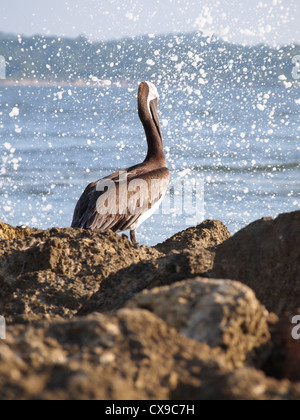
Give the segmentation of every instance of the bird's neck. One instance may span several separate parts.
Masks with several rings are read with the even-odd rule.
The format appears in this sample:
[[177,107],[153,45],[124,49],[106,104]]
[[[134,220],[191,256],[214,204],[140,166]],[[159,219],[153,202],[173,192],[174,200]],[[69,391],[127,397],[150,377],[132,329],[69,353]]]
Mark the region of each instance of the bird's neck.
[[146,134],[148,149],[146,159],[146,161],[155,160],[164,163],[166,163],[163,147],[163,143],[162,140],[159,135],[155,136],[146,132],[146,130],[145,129]]
[[148,149],[147,155],[145,161],[152,161],[154,160],[160,162],[161,166],[166,166],[166,161],[163,148],[163,142],[161,137],[151,116],[148,110],[147,106],[139,110],[140,118],[144,127],[145,132],[147,141]]

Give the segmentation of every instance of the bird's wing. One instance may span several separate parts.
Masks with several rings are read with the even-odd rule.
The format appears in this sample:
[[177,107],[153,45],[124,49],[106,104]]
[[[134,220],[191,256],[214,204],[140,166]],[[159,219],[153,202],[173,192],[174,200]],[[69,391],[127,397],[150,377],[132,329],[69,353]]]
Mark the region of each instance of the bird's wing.
[[85,224],[87,220],[87,216],[90,210],[90,203],[92,202],[95,189],[97,185],[97,182],[89,184],[78,201],[74,211],[73,218],[71,226],[73,228],[84,228]]
[[105,231],[110,229],[116,232],[124,231],[135,225],[140,217],[149,210],[165,195],[169,182],[170,174],[168,168],[162,168],[146,173],[142,172],[138,169],[121,172],[121,175],[114,174],[95,183],[89,185],[83,194],[78,203],[75,210],[72,226],[73,227]]

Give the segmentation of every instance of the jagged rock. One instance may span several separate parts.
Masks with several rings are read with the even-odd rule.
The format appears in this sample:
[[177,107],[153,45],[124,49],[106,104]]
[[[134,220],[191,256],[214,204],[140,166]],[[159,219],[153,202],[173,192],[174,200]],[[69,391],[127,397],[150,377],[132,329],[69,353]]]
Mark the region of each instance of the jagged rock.
[[270,337],[268,322],[269,316],[268,312],[257,300],[252,290],[240,283],[224,280],[196,279],[177,283],[167,287],[158,288],[138,294],[128,304],[129,308],[141,308],[146,309],[154,313],[180,332],[188,337],[198,341],[206,343],[211,347],[225,351],[228,358],[236,366],[243,366],[246,360],[250,360],[254,355],[253,350],[263,346],[269,341]]
[[208,220],[195,227],[190,228],[182,232],[175,234],[174,236],[163,243],[156,246],[155,248],[161,252],[167,254],[175,250],[181,251],[189,249],[195,252],[201,250],[214,248],[232,236],[226,227],[221,221],[216,221]]
[[74,316],[88,298],[98,291],[103,279],[141,261],[157,258],[161,255],[158,251],[145,247],[134,248],[126,237],[121,237],[111,232],[105,233],[97,233],[83,230],[63,229],[54,229],[42,232],[34,233],[29,237],[21,238],[9,241],[1,241],[0,254],[0,314],[12,322],[28,320],[37,317],[53,316],[57,315],[68,318]]
[[177,251],[165,256],[153,248],[141,247],[134,248],[125,236],[121,237],[111,232],[101,233],[79,230],[55,228],[47,231],[32,232],[31,236],[1,242],[0,257],[0,313],[10,321],[26,322],[37,317],[58,316],[69,318],[79,314],[86,314],[94,311],[105,312],[122,308],[136,293],[148,288],[170,284],[186,278],[205,275],[213,266],[214,252],[203,249],[196,252],[189,250],[182,252]]
[[[53,229],[46,231],[28,231],[28,236],[17,237],[9,241],[2,241],[0,252],[0,313],[10,320],[26,321],[40,317],[56,315],[69,318],[77,314],[86,314],[94,311],[105,312],[119,309],[138,292],[148,288],[170,284],[188,277],[203,276],[213,267],[214,251],[204,249],[204,245],[216,243],[217,230],[224,231],[224,226],[219,222],[208,222],[203,224],[201,241],[203,248],[189,249],[181,252],[175,251],[166,256],[153,248],[141,247],[134,248],[125,236],[121,237],[111,232],[101,233],[69,229]],[[216,238],[205,242],[204,237]]]
[[137,264],[124,269],[115,274],[108,277],[101,282],[101,287],[83,306],[79,313],[81,315],[91,313],[95,311],[102,312],[110,312],[121,308],[136,294],[146,289],[151,289],[158,286],[168,285],[188,278],[204,275],[213,267],[214,253],[203,249],[197,253],[190,251],[179,252],[175,251],[167,256],[162,257]]
[[287,311],[291,312],[300,306],[300,210],[292,213],[280,215],[277,219],[263,219],[253,223],[222,244],[217,248],[213,271],[209,275],[213,278],[228,278],[242,282],[252,288],[261,302],[266,306],[268,310],[274,312],[278,315],[282,315]]
[[259,399],[300,399],[300,385],[294,385],[287,381],[281,382],[266,378],[263,373],[250,368],[233,370],[228,361],[205,344],[190,339],[180,334],[149,311],[124,309],[111,316],[96,314],[71,320],[41,321],[27,325],[16,325],[9,327],[6,342],[0,340],[0,400],[11,399],[81,400],[106,399],[114,400],[137,399],[155,400],[164,399],[198,400],[217,399]]
[[175,390],[180,380],[193,385],[200,385],[199,372],[203,370],[215,371],[221,370],[221,361],[213,360],[208,347],[186,339],[149,312],[138,310],[134,311],[125,310],[111,317],[98,314],[82,318],[75,318],[70,321],[45,321],[28,325],[20,325],[9,328],[6,342],[0,342],[0,399],[7,399],[129,399],[148,399],[169,398],[171,390]]
[[27,227],[19,227],[15,228],[0,221],[0,241],[3,240],[10,240],[18,238],[26,238],[30,236],[34,231],[34,230]]
[[[298,307],[300,283],[299,276],[299,229],[300,211],[282,216],[275,220],[267,219],[256,222],[232,238],[220,222],[206,222],[200,227],[183,232],[157,248],[133,247],[126,236],[121,237],[113,233],[100,233],[69,229],[53,229],[46,231],[16,229],[0,225],[0,315],[7,317],[7,340],[0,340],[0,399],[238,399],[300,399],[300,384],[268,378],[257,368],[262,365],[265,372],[275,377],[274,363],[283,360],[279,377],[297,381],[299,377],[289,374],[299,361],[296,355],[297,347],[290,346],[287,324],[277,328],[270,339],[267,325],[269,315],[247,286],[228,280],[203,279],[212,274],[249,284],[264,304],[281,314],[284,309]],[[276,345],[285,352],[285,360],[277,358]]]

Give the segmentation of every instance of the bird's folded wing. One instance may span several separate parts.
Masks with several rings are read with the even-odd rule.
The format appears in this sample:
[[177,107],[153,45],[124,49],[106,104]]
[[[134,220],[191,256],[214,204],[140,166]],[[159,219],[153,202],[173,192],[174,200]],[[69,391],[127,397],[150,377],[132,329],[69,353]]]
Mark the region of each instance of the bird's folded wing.
[[106,178],[88,186],[79,201],[76,207],[73,220],[72,227],[106,231],[110,229],[116,232],[121,231],[125,231],[135,224],[142,215],[149,210],[165,195],[169,182],[169,171],[165,167],[142,175],[134,172],[125,174],[124,172],[117,178],[113,176]]

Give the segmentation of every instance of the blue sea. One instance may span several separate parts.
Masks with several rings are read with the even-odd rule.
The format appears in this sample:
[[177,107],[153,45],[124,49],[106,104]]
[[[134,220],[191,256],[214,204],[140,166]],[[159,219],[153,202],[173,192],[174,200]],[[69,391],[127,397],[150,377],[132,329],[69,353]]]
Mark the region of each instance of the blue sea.
[[[233,234],[254,220],[296,210],[300,208],[300,99],[300,89],[279,83],[275,85],[257,84],[203,83],[190,85],[165,83],[161,78],[158,87],[160,94],[159,112],[168,164],[172,174],[171,186],[163,208],[138,229],[138,239],[142,244],[155,245],[179,231],[208,219],[220,219]],[[75,205],[86,185],[116,171],[143,161],[146,151],[145,135],[137,114],[137,83],[123,85],[113,83],[109,86],[21,86],[0,86],[0,220],[13,225],[27,225],[41,229],[70,226]],[[190,215],[183,213],[177,204],[185,201],[192,207]],[[192,189],[185,185],[193,185]]]

